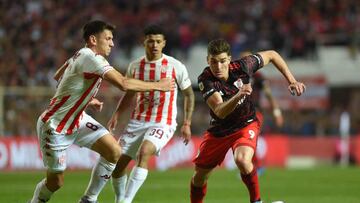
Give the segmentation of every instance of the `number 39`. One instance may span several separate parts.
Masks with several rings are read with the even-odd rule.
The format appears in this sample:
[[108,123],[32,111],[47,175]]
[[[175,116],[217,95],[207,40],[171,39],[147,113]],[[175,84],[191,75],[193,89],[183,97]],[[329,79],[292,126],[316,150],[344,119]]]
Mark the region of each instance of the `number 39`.
[[152,136],[157,137],[155,138],[161,139],[164,134],[164,131],[162,129],[158,129],[154,128],[156,129],[152,129],[149,135]]

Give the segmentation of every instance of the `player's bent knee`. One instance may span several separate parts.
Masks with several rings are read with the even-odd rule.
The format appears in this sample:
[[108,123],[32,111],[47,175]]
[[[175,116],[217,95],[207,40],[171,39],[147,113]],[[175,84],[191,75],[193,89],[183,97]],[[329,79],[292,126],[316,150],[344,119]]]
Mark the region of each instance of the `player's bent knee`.
[[112,163],[116,163],[120,157],[121,153],[121,147],[111,135],[106,135],[104,136],[95,142],[95,143],[92,147],[92,149],[100,154],[103,158]]
[[117,163],[117,162],[119,159],[121,155],[121,147],[119,145],[115,145],[108,151],[110,152],[105,154],[107,154],[106,156],[108,157],[105,157],[108,161],[113,163]]
[[143,158],[147,158],[154,154],[155,154],[156,150],[156,147],[152,144],[145,144],[147,145],[142,145],[137,154],[137,158],[139,159]]
[[235,160],[236,165],[237,165],[240,170],[245,169],[250,167],[252,163],[250,159],[246,159],[245,157],[237,157]]

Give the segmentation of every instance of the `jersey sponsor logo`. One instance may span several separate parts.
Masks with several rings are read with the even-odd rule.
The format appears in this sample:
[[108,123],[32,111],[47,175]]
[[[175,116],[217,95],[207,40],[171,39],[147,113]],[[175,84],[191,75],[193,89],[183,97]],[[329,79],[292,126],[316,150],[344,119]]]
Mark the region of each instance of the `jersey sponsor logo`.
[[155,98],[151,96],[144,96],[144,98],[139,102],[141,103],[149,105],[150,104],[155,105],[159,105],[160,103],[161,98],[166,96],[164,95],[160,95],[160,97]]

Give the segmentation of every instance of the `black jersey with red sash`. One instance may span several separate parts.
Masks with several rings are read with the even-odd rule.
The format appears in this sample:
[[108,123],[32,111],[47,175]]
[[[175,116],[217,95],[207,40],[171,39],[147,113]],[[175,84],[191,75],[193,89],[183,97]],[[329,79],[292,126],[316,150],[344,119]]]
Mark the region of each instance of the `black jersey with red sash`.
[[[257,54],[247,56],[235,61],[230,62],[229,67],[229,77],[227,81],[220,80],[213,75],[209,67],[205,68],[198,78],[198,82],[199,88],[205,101],[215,92],[219,92],[224,102],[233,97],[239,90],[237,86],[241,83],[247,84],[255,72],[263,66],[263,60],[261,56]],[[224,137],[244,127],[256,119],[255,114],[255,107],[250,97],[246,96],[244,100],[227,116],[223,119],[216,116],[214,112],[210,109],[210,114],[212,118],[208,130],[211,134],[217,137]]]

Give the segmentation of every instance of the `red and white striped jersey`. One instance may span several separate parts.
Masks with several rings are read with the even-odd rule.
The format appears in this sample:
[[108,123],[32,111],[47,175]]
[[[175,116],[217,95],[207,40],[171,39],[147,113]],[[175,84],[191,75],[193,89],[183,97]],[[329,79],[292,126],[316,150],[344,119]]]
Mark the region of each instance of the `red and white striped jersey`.
[[105,73],[113,68],[103,56],[96,54],[90,49],[85,47],[81,49],[72,57],[66,61],[65,66],[67,66],[58,85],[55,95],[51,100],[47,110],[43,113],[41,118],[44,123],[50,122],[50,126],[54,127],[57,133],[73,134],[74,129],[78,127],[79,118],[89,102],[97,93],[103,77]]
[[145,81],[157,81],[163,78],[175,78],[177,87],[174,90],[166,92],[158,91],[142,92],[138,92],[136,98],[136,105],[131,117],[131,119],[148,122],[163,123],[170,125],[176,125],[176,120],[177,110],[176,103],[177,99],[178,87],[182,90],[188,88],[191,84],[186,67],[181,62],[170,56],[163,54],[159,60],[153,61],[148,61],[145,56],[138,58],[129,65],[127,72],[127,77],[131,77],[137,79]]

